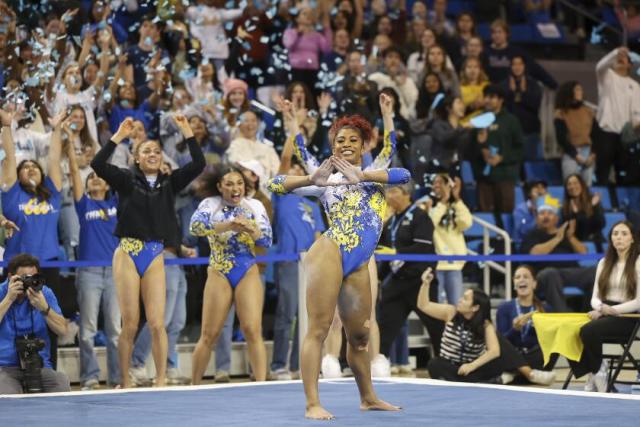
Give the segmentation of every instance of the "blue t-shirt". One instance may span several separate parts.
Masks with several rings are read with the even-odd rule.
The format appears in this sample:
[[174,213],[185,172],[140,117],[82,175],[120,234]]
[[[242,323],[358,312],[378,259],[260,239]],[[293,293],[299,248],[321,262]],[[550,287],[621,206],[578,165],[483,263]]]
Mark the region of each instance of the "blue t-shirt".
[[[39,353],[42,358],[45,368],[52,368],[50,357],[50,341],[45,317],[36,309],[30,304],[29,299],[25,297],[22,302],[15,301],[10,307],[0,323],[0,367],[15,367],[19,366],[19,361],[15,345],[15,340],[17,336],[23,336],[34,332],[35,336],[44,340],[46,344],[44,348]],[[42,291],[46,300],[52,311],[62,315],[62,313],[55,296],[51,289],[46,286],[44,286]],[[8,290],[8,280],[5,280],[0,286],[0,301],[6,297]]]
[[46,201],[40,199],[24,190],[18,181],[7,191],[2,193],[2,204],[5,217],[13,222],[21,229],[10,238],[6,240],[4,259],[8,259],[20,253],[28,253],[38,258],[42,261],[56,259],[59,253],[58,248],[58,222],[62,199],[62,192],[57,190],[49,177],[45,177],[44,183],[51,193],[51,197]]
[[114,252],[119,242],[117,237],[113,234],[115,230],[117,221],[117,197],[113,196],[105,200],[94,200],[84,194],[80,201],[75,203],[76,211],[78,215],[80,226],[79,260],[94,260],[98,261],[107,260],[111,260]]
[[128,116],[136,120],[140,120],[144,124],[145,130],[149,131],[154,120],[155,113],[150,104],[146,99],[143,103],[136,108],[126,108],[116,104],[112,107],[109,117],[109,127],[112,133],[115,133],[120,125]]
[[275,216],[275,232],[278,243],[278,253],[286,254],[299,253],[308,250],[314,242],[316,232],[322,233],[325,229],[323,219],[318,205],[310,200],[295,194],[277,195],[273,194],[272,199]]

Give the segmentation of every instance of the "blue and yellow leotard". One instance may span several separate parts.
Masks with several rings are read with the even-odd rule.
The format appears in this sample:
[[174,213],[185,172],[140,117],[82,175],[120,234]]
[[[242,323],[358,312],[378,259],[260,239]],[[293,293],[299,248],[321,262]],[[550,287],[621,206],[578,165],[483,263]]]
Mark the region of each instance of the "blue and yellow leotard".
[[[347,276],[369,260],[373,254],[381,234],[386,204],[383,184],[370,182],[362,182],[354,185],[345,185],[322,187],[311,186],[295,190],[295,194],[315,196],[319,198],[329,218],[329,229],[323,234],[338,245],[342,259],[343,277]],[[395,146],[395,132],[385,132],[385,146],[380,154],[368,169],[381,169],[390,162]],[[303,139],[298,135],[296,139],[296,153],[307,165],[308,173],[312,173],[318,166],[318,162],[308,152],[304,146]],[[280,194],[286,193],[283,184],[285,176],[278,176],[269,182],[269,191]],[[342,182],[344,177],[341,173],[334,173],[329,179],[330,184]],[[408,180],[409,175],[408,171],[404,170],[403,179]]]
[[164,247],[163,243],[156,241],[144,241],[133,238],[121,238],[119,245],[119,248],[129,255],[133,261],[140,277],[142,278],[151,264],[157,256],[163,253]]
[[[190,234],[197,236],[204,236],[208,238],[211,250],[210,261],[210,266],[224,275],[234,289],[247,271],[255,262],[254,246],[268,247],[272,244],[272,229],[265,209],[261,202],[253,199],[244,199],[239,206],[230,206],[225,204],[221,197],[211,197],[202,201],[190,221]],[[239,233],[231,231],[220,233],[215,233],[214,228],[217,223],[228,222],[241,215],[257,224],[262,234],[260,238],[254,242],[248,233]]]

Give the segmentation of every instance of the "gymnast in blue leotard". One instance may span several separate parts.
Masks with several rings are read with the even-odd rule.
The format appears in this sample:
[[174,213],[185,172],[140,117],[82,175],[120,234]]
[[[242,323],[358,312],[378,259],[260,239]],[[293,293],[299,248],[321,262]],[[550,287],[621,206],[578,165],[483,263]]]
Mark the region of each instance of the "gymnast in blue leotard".
[[[347,359],[358,384],[362,410],[397,410],[401,409],[379,399],[374,392],[371,380],[368,346],[371,306],[371,292],[367,262],[372,255],[381,233],[384,213],[386,206],[383,189],[386,183],[408,182],[410,175],[406,169],[361,169],[361,161],[364,145],[371,137],[372,129],[370,124],[361,116],[350,116],[337,119],[329,133],[333,155],[308,176],[278,176],[269,182],[270,190],[277,193],[295,192],[319,197],[329,217],[330,227],[311,247],[304,261],[307,290],[308,332],[303,343],[301,364],[306,400],[306,418],[329,419],[334,417],[320,405],[318,393],[318,380],[322,345],[331,324],[336,305],[347,335],[348,343]],[[393,128],[391,100],[382,94],[381,103],[386,134],[391,135]],[[286,102],[283,113],[289,122],[296,118],[292,103]]]
[[121,376],[121,387],[126,388],[130,385],[129,367],[133,346],[133,341],[138,331],[140,312],[140,298],[142,297],[148,327],[151,333],[153,354],[156,371],[155,387],[165,385],[167,356],[167,337],[164,325],[166,290],[163,251],[164,246],[172,247],[179,246],[180,240],[178,224],[174,209],[176,195],[201,173],[207,163],[185,115],[175,115],[173,119],[186,141],[192,160],[170,174],[162,173],[162,148],[157,141],[141,141],[134,150],[135,165],[131,169],[118,168],[108,162],[119,143],[132,136],[135,129],[134,121],[130,118],[125,119],[111,139],[96,155],[91,165],[98,176],[106,181],[118,194],[117,222],[114,234],[121,240],[113,256],[113,273],[122,319],[122,327],[118,343],[118,348]]
[[245,197],[247,187],[244,174],[236,167],[225,167],[214,175],[204,180],[212,196],[203,200],[191,218],[190,229],[192,235],[207,237],[211,248],[210,261],[204,295],[201,335],[193,354],[192,369],[192,384],[199,384],[210,359],[211,351],[222,329],[232,303],[235,303],[240,325],[247,342],[252,371],[257,381],[264,381],[266,377],[266,353],[261,330],[263,299],[264,292],[255,260],[254,246],[269,247],[272,241],[272,231],[265,207],[258,200]]
[[[374,256],[371,256],[368,263],[371,292],[371,298],[370,335],[369,355],[371,362],[372,376],[389,376],[390,368],[389,363],[385,356],[380,354],[380,333],[376,315],[376,304],[378,293],[378,279],[377,268]],[[322,360],[322,373],[324,378],[331,378],[332,372],[341,372],[335,368],[339,363],[338,359],[342,345],[342,332],[343,326],[339,315],[336,310],[331,327],[324,346],[324,356]],[[383,169],[389,167],[397,147],[396,132],[392,129],[384,129],[383,146],[381,151],[371,164],[363,170]],[[303,162],[308,173],[312,174],[319,166],[317,159],[306,149],[304,138],[294,130],[289,130],[290,134],[296,136],[287,141],[293,152]],[[343,251],[343,271],[348,271],[354,267],[348,265],[349,261],[353,261],[354,257]]]

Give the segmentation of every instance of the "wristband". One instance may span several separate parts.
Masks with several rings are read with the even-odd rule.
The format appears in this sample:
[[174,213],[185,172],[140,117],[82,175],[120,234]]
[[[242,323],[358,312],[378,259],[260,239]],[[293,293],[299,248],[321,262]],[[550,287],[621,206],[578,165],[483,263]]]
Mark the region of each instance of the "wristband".
[[410,173],[407,169],[401,168],[389,168],[388,171],[388,184],[403,184],[409,182],[411,177]]
[[40,311],[40,312],[43,316],[47,317],[51,309],[51,306],[47,304],[47,309],[45,310]]

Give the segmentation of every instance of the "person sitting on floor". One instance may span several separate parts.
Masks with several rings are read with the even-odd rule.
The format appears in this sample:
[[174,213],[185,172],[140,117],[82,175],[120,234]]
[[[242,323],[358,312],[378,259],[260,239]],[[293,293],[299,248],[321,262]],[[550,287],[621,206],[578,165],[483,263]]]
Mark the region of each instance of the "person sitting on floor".
[[505,380],[502,374],[506,372],[517,371],[534,384],[551,385],[555,378],[554,372],[542,371],[532,368],[510,342],[496,332],[490,316],[491,305],[489,297],[481,290],[467,289],[456,305],[434,303],[429,300],[429,288],[434,276],[430,268],[424,272],[417,307],[428,315],[446,323],[442,338],[439,357],[432,358],[427,365],[431,378],[464,382],[508,382],[512,375]]
[[549,311],[535,295],[537,283],[535,279],[535,270],[530,265],[521,265],[515,271],[513,282],[518,296],[514,299],[505,301],[498,307],[496,317],[496,325],[498,332],[504,336],[520,353],[533,369],[551,370],[555,364],[558,356],[554,356],[547,366],[544,367],[543,356],[532,320],[532,314]]

